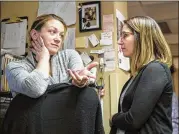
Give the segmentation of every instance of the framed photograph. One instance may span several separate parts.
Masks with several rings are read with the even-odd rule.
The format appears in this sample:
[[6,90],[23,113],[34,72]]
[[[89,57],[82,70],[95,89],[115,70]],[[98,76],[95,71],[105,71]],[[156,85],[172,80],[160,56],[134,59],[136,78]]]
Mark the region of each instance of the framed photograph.
[[101,30],[101,5],[100,1],[92,1],[94,2],[89,2],[81,3],[81,7],[79,11],[79,28],[80,32],[83,32],[97,30]]

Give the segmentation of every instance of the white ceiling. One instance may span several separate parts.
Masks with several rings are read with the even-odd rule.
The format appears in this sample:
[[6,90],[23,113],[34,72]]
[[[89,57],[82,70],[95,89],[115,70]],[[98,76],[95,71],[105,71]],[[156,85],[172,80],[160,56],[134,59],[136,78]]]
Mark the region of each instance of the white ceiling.
[[[161,1],[155,2],[157,1],[145,2],[146,1],[140,2],[142,1],[138,2],[130,1],[128,3],[128,16],[129,18],[135,16],[145,16],[145,15],[149,16],[153,18],[158,22],[165,22],[167,23],[169,28],[171,32],[170,34],[164,34],[167,41],[170,45],[174,45],[178,47],[178,2],[176,1],[171,2],[167,1]],[[178,50],[177,48],[177,52],[178,54]]]

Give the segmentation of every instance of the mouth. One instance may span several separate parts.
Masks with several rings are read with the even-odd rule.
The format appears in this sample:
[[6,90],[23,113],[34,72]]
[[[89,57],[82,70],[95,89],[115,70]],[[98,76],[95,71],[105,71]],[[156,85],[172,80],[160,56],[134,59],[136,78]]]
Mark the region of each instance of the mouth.
[[50,44],[54,47],[57,47],[58,49],[59,45],[55,44]]
[[123,52],[125,49],[125,48],[121,48]]

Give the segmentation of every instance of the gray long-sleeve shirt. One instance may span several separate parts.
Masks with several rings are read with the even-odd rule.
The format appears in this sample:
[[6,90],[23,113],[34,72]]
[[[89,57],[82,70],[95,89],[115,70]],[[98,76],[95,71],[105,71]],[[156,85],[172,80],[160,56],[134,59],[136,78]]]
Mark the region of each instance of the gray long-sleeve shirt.
[[47,86],[52,84],[69,82],[70,76],[67,71],[67,69],[73,69],[71,70],[81,69],[84,67],[80,55],[74,50],[66,49],[68,50],[64,50],[60,51],[55,55],[51,58],[51,68],[52,76],[46,76],[41,72],[36,69],[37,64],[34,59],[31,52],[28,55],[25,59],[18,61],[14,61],[9,63],[5,71],[9,86],[10,89],[12,93],[12,94],[14,98],[16,94],[21,93],[33,98],[36,98],[42,95],[43,95],[47,88]]

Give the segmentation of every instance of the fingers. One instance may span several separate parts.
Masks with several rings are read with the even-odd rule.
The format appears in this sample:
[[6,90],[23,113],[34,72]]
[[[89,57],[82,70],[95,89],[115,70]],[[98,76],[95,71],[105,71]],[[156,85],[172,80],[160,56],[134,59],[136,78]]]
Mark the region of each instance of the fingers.
[[38,40],[37,38],[38,42],[41,44],[41,48],[42,47],[46,46],[44,44],[44,42],[41,36],[39,36]]
[[90,70],[94,67],[98,66],[99,63],[97,62],[93,62],[89,64],[86,66],[87,71],[88,70]]
[[80,86],[85,86],[86,85],[88,81],[88,77],[86,76],[81,76],[75,71],[71,71],[73,70],[68,69],[68,71],[70,75],[71,76],[73,81],[71,81],[75,84],[74,85],[78,86],[82,87]]
[[93,79],[96,79],[96,75],[92,74],[89,70],[88,73],[87,72],[86,76]]
[[43,49],[42,48],[41,43],[39,41],[35,40],[34,42],[36,46],[38,49],[39,50]]
[[37,53],[34,48],[31,48],[31,50],[36,56],[37,54]]
[[38,44],[33,41],[31,43],[35,51],[40,52],[42,51],[40,47],[39,48]]
[[39,38],[37,38],[37,39],[32,41],[32,45],[35,49],[37,51],[41,52],[42,51],[42,47],[44,47],[45,46],[42,38],[39,36]]
[[100,97],[103,97],[105,94],[105,89],[104,88],[100,90],[99,91]]

